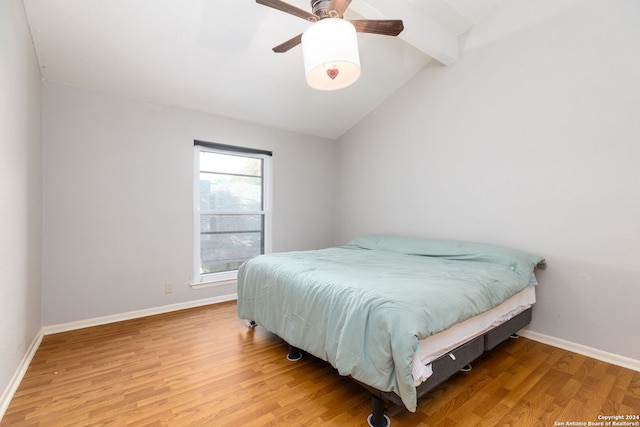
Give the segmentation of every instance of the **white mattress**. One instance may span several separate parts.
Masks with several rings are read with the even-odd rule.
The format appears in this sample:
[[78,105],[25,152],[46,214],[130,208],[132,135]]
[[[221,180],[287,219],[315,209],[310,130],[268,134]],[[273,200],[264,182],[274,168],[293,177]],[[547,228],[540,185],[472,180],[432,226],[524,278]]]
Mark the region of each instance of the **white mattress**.
[[[419,341],[419,348],[414,357],[413,366],[413,375],[416,387],[432,375],[431,362],[466,342],[507,321],[528,308],[536,302],[535,291],[535,286],[528,286],[524,290],[492,309],[464,321],[446,330]],[[536,278],[532,278],[533,285]]]

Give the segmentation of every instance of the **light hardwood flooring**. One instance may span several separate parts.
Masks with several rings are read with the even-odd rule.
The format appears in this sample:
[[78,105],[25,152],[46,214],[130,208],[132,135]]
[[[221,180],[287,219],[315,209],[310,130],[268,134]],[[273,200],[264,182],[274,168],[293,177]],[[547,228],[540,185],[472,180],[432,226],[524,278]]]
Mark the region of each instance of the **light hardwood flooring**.
[[[370,410],[370,398],[367,392],[347,378],[341,377],[328,364],[305,354],[301,362],[286,361],[287,344],[262,328],[248,329],[236,314],[236,303],[230,302],[52,335],[45,337],[7,411],[0,426],[317,426],[365,426]],[[508,341],[475,362],[471,372],[458,374],[419,401],[417,412],[411,413],[399,406],[387,406],[392,426],[554,426],[569,422],[597,422],[599,415],[640,415],[640,373],[529,340],[522,338]]]

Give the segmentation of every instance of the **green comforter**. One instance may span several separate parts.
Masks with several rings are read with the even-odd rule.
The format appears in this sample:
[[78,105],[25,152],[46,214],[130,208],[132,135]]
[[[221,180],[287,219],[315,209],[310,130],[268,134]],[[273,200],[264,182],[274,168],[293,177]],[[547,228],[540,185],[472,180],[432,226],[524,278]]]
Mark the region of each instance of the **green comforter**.
[[536,266],[544,267],[544,258],[524,252],[479,243],[373,235],[356,239],[345,246],[313,251],[279,253],[259,256],[244,263],[238,271],[238,313],[241,318],[251,319],[291,344],[331,363],[341,375],[348,375],[379,390],[396,392],[410,411],[415,411],[417,400],[412,371],[412,361],[420,340],[494,307],[525,288]]

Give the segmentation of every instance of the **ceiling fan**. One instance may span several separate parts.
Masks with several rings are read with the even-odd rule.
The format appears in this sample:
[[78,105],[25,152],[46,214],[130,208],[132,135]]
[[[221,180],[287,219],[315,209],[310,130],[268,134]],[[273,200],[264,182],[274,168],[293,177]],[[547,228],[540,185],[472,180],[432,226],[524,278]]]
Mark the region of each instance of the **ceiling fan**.
[[[279,10],[315,23],[326,18],[338,18],[342,19],[344,13],[350,4],[352,0],[310,0],[312,12],[309,12],[287,3],[281,0],[256,0],[257,3]],[[357,32],[377,34],[391,36],[397,36],[404,28],[402,20],[348,20],[355,28]],[[300,34],[273,48],[273,52],[280,53],[286,52],[301,43],[303,34]]]

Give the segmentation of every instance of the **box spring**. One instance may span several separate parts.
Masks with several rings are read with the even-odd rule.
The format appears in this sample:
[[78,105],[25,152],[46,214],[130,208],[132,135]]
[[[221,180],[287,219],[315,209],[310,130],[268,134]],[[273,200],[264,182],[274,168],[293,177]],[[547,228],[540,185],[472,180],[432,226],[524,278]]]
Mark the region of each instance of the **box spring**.
[[[489,351],[493,349],[499,344],[507,339],[525,326],[530,322],[532,309],[528,308],[516,316],[502,324],[471,340],[463,344],[432,362],[433,370],[433,375],[428,379],[417,387],[418,398],[422,397],[455,374],[464,366],[469,364],[482,355],[485,351]],[[365,386],[373,395],[401,406],[402,402],[397,394],[390,392],[384,392]],[[449,356],[453,353],[453,357]]]

